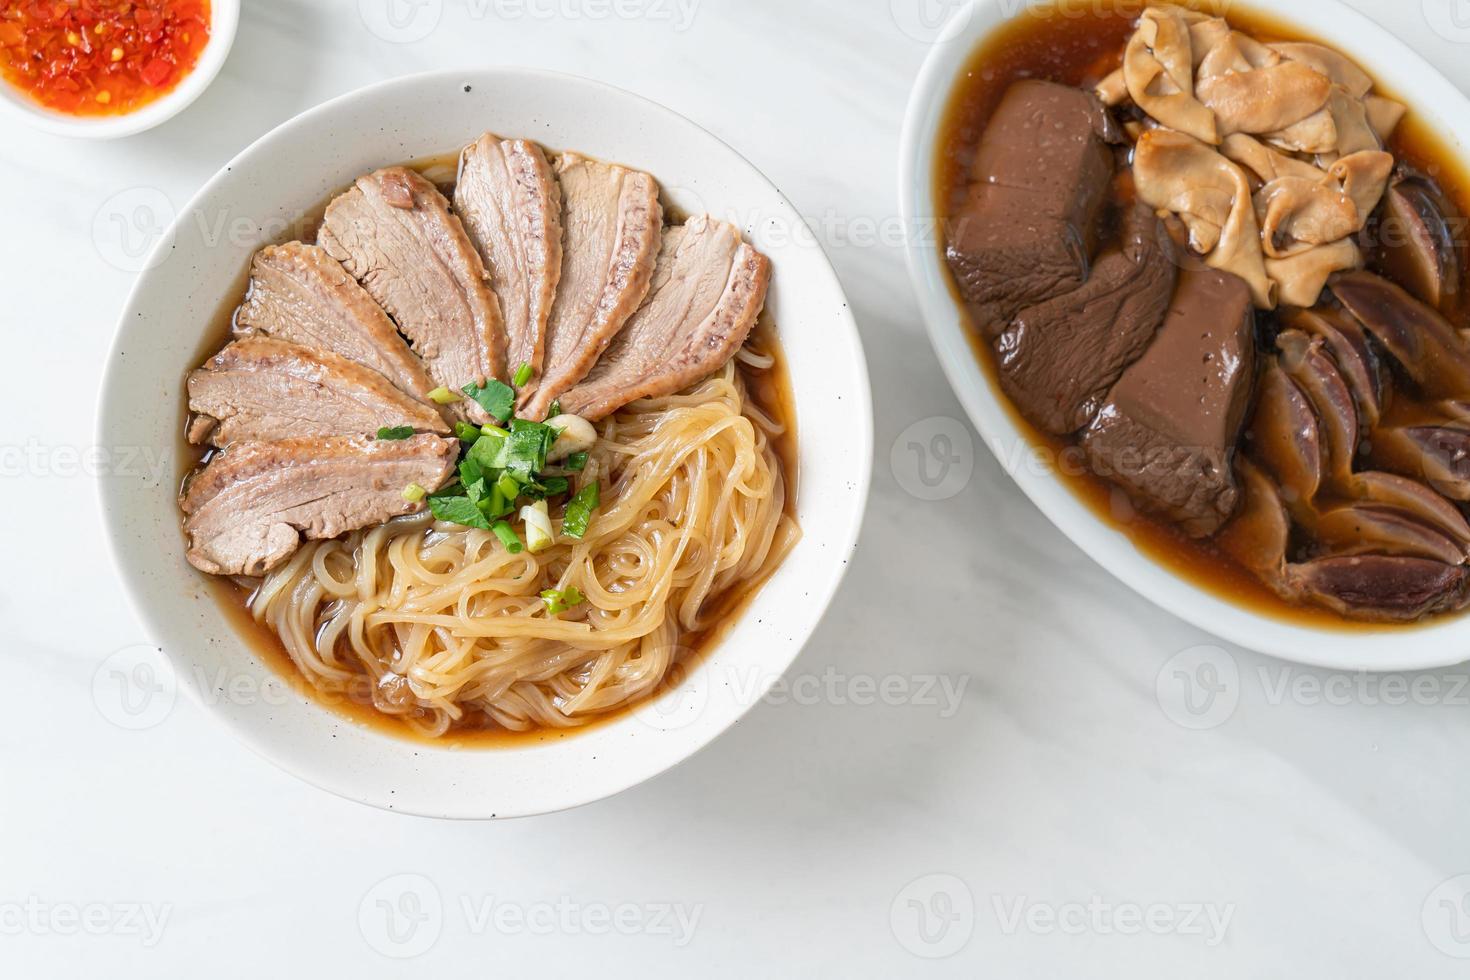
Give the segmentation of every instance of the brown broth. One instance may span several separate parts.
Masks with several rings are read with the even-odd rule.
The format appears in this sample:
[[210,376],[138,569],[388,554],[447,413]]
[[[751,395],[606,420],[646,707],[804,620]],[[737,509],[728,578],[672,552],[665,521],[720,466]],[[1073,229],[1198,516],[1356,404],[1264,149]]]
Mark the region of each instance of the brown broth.
[[[652,694],[636,703],[605,713],[575,728],[510,731],[486,719],[454,728],[439,739],[423,735],[402,719],[385,714],[368,703],[318,689],[302,675],[274,631],[255,620],[247,605],[254,588],[242,586],[231,579],[197,572],[224,613],[226,619],[268,669],[285,681],[294,692],[351,722],[391,736],[443,748],[489,749],[531,746],[577,736],[617,720],[680,683],[687,673],[725,638],[764,584],[764,579],[714,597],[710,627],[680,636],[680,646],[688,650]],[[789,370],[770,309],[763,311],[751,336],[751,347],[773,357],[775,363],[766,371],[741,370],[750,402],[785,428],[772,442],[786,481],[785,514],[795,520],[798,479],[797,420]],[[201,364],[231,340],[235,314],[249,284],[248,261],[233,283],[201,337],[191,364]],[[448,195],[452,194],[458,159],[457,152],[420,158],[403,164],[422,173]],[[184,435],[189,414],[185,403],[179,429],[176,486],[208,458],[209,450],[189,443]],[[327,203],[349,185],[345,184],[297,219],[278,243],[295,240],[313,241]],[[688,217],[665,200],[665,222],[677,223]]]
[[[1136,0],[1084,0],[1062,0],[1054,6],[1036,7],[998,28],[975,49],[957,78],[941,124],[941,149],[933,176],[933,203],[944,220],[956,214],[964,198],[968,174],[983,130],[1009,84],[1025,78],[1039,78],[1073,86],[1090,87],[1119,66],[1134,21],[1147,4]],[[1133,511],[1122,491],[1076,466],[1057,466],[1058,477],[1101,520],[1126,534],[1137,549],[1157,564],[1226,601],[1272,618],[1304,626],[1358,632],[1412,628],[1401,625],[1354,622],[1321,607],[1289,603],[1209,541],[1189,538],[1172,525]],[[1414,113],[1412,101],[1375,83],[1375,91],[1408,104],[1409,112],[1386,147],[1398,161],[1432,178],[1462,214],[1470,215],[1470,174],[1445,141]],[[1264,41],[1302,41],[1314,38],[1279,17],[1231,2],[1227,18],[1233,26]],[[1007,397],[1000,398],[1017,428],[1051,460],[1068,460],[1072,443],[1039,430],[1023,417]],[[976,357],[991,384],[1000,391],[993,351],[972,323],[968,335]],[[1179,4],[1215,13],[1218,6],[1202,0]],[[952,278],[948,281],[957,306],[970,313]],[[1455,325],[1470,326],[1470,313],[1462,310]]]

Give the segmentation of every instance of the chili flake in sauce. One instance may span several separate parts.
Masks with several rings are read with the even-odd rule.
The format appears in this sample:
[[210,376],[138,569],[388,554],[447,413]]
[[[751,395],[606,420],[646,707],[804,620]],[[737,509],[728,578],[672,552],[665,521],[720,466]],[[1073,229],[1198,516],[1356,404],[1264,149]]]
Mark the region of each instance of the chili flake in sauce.
[[0,76],[47,108],[74,115],[108,115],[128,113],[166,94],[194,69],[210,35],[210,0],[0,0]]

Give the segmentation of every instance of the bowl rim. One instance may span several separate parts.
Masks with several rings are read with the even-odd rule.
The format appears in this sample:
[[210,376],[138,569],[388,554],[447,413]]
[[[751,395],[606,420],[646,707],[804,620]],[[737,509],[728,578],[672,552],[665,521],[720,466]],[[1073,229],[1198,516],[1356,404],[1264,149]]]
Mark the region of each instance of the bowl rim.
[[169,92],[131,112],[118,115],[90,116],[67,115],[40,105],[6,81],[0,78],[0,112],[43,132],[80,139],[103,140],[126,137],[151,129],[172,118],[197,100],[219,74],[232,48],[238,29],[241,0],[210,0],[211,11],[210,38],[194,69]]
[[[937,130],[963,64],[982,41],[1002,25],[1032,12],[1036,4],[1016,6],[1011,0],[967,0],[954,11],[925,59],[910,94],[901,139],[898,172],[901,214],[908,232],[908,269],[928,335],[948,380],[974,426],[1008,475],[1057,528],[1106,571],[1152,603],[1218,638],[1285,660],[1317,667],[1355,671],[1406,671],[1453,666],[1470,657],[1470,611],[1410,626],[1347,623],[1337,629],[1298,624],[1257,613],[1190,582],[1137,549],[1123,532],[1108,525],[1054,475],[1014,463],[1022,455],[1011,450],[1030,445],[980,366],[968,339],[966,322],[949,289],[949,275],[941,259],[932,187],[937,148]],[[1419,54],[1363,14],[1335,0],[1297,0],[1290,11],[1276,11],[1255,0],[1242,0],[1239,6],[1261,10],[1345,51],[1378,79],[1413,77],[1414,86],[1391,85],[1393,92],[1417,91],[1414,110],[1454,132],[1447,120],[1455,116],[1470,121],[1470,99]],[[1460,124],[1459,134],[1470,134],[1470,126]]]
[[[148,286],[148,276],[165,250],[171,249],[180,224],[228,179],[239,163],[284,131],[329,114],[347,104],[399,87],[450,81],[454,83],[534,79],[554,79],[630,100],[670,123],[693,131],[720,147],[775,199],[796,224],[794,239],[815,245],[812,269],[828,280],[821,287],[842,300],[833,317],[841,325],[855,388],[841,393],[852,400],[853,447],[858,452],[848,482],[849,513],[840,533],[827,543],[824,564],[831,572],[806,594],[802,605],[811,611],[810,622],[776,670],[759,677],[732,715],[713,727],[692,733],[671,760],[639,768],[612,789],[571,789],[552,804],[501,805],[491,814],[472,804],[459,809],[418,807],[409,799],[353,787],[347,779],[328,778],[317,768],[309,773],[291,755],[274,750],[251,726],[221,708],[191,671],[176,669],[177,684],[195,704],[259,756],[300,779],[340,797],[396,813],[443,819],[504,819],[540,815],[576,808],[622,793],[685,762],[733,726],[761,701],[794,663],[824,619],[845,578],[865,520],[874,452],[871,386],[861,336],[843,287],[826,253],[797,210],[764,173],[725,141],[681,114],[647,97],[594,79],[563,72],[515,66],[438,69],[380,81],[334,97],[294,115],[256,139],[229,160],[196,191],[152,249],[119,314],[98,395],[94,433],[97,445],[109,444],[107,409],[122,382],[113,366],[119,362],[129,315]],[[158,638],[166,632],[148,597],[126,571],[124,530],[110,496],[107,476],[99,471],[95,484],[109,554],[130,605],[147,635],[176,667],[183,666]],[[417,743],[399,736],[381,735],[398,746],[411,746],[416,754],[473,752],[490,754],[518,749],[458,749]],[[341,716],[314,702],[313,707],[341,721]],[[743,609],[736,622],[744,622],[751,610]],[[631,709],[635,712],[651,704],[652,700]],[[757,601],[773,583],[764,584]]]

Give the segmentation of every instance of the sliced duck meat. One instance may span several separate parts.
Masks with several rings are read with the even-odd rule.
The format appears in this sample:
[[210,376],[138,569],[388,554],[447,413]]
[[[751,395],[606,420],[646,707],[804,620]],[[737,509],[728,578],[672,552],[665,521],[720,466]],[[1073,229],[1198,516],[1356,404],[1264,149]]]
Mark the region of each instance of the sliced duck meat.
[[1373,433],[1371,459],[1375,466],[1426,483],[1440,494],[1453,500],[1470,501],[1470,429],[1452,425],[1382,425]]
[[507,368],[513,372],[522,364],[530,365],[535,377],[541,369],[546,330],[562,267],[561,189],[541,147],[524,139],[503,139],[487,132],[461,152],[453,206],[486,265],[491,285],[499,301],[507,342]]
[[1088,425],[1119,375],[1148,347],[1169,306],[1176,279],[1173,244],[1151,210],[1139,204],[1128,213],[1121,247],[1101,256],[1086,283],[1071,291],[1020,312],[995,342],[1001,386],[1028,419],[1044,430],[1062,436]]
[[1328,465],[1320,424],[1309,400],[1297,384],[1280,366],[1279,361],[1273,359],[1262,372],[1256,406],[1246,438],[1246,443],[1253,458],[1260,463],[1280,487],[1284,498],[1293,504],[1313,501],[1322,485]]
[[1140,508],[1163,515],[1194,537],[1210,536],[1232,515],[1238,495],[1232,466],[1234,450],[1249,402],[1254,371],[1254,311],[1249,287],[1236,276],[1218,270],[1184,270],[1165,319],[1148,351],[1122,374],[1082,441],[1094,470],[1125,488]]
[[755,324],[764,303],[770,279],[770,262],[742,240],[739,229],[708,216],[699,216],[666,231],[648,299],[618,335],[583,382],[560,396],[561,411],[597,420],[636,399],[669,395],[716,371],[739,349]]
[[434,386],[420,360],[411,352],[387,314],[344,268],[320,247],[296,242],[262,248],[252,260],[250,285],[245,299],[234,315],[236,336],[262,335],[338,354],[375,371],[412,396],[425,402]]
[[605,349],[647,297],[660,251],[662,213],[656,181],[647,174],[568,152],[557,160],[556,171],[562,195],[563,256],[561,278],[547,327],[545,354],[540,384],[522,391],[523,415],[542,419],[553,401],[586,377]]
[[1107,110],[1093,93],[1045,81],[1027,80],[1012,84],[996,109],[977,148],[966,199],[959,208],[950,231],[947,258],[964,297],[977,308],[978,324],[988,339],[994,339],[1020,310],[1076,289],[1087,279],[1098,221],[1115,165],[1109,144],[1122,137]]
[[1438,312],[1411,296],[1397,285],[1367,271],[1357,271],[1336,276],[1330,284],[1334,296],[1382,344],[1420,389],[1422,394],[1431,399],[1452,399],[1470,394],[1470,346]]
[[1291,328],[1322,340],[1351,392],[1356,407],[1361,428],[1368,430],[1377,424],[1383,412],[1383,400],[1386,384],[1381,363],[1360,323],[1339,309],[1324,306],[1308,310],[1297,310],[1284,317],[1284,322]]
[[1295,330],[1285,330],[1277,338],[1281,367],[1297,384],[1312,404],[1321,431],[1325,468],[1324,477],[1333,487],[1341,488],[1350,483],[1359,445],[1358,408],[1334,361],[1325,352],[1325,342]]
[[1373,238],[1378,244],[1377,265],[1387,275],[1423,302],[1447,314],[1459,305],[1461,294],[1461,264],[1452,227],[1463,227],[1463,220],[1444,196],[1427,180],[1411,177],[1391,186],[1385,194]]
[[306,539],[326,539],[423,509],[424,503],[405,500],[404,490],[414,484],[432,492],[447,482],[454,470],[460,446],[457,440],[425,434],[398,441],[376,440],[358,436],[309,437],[270,442],[240,442],[218,454],[188,482],[180,501],[188,543],[187,559],[197,568],[209,574],[259,576],[280,564]]
[[[454,391],[489,378],[505,379],[505,339],[497,301],[486,282],[485,265],[443,196],[431,182],[406,167],[389,167],[358,178],[354,186],[327,205],[318,242],[351,273],[393,318],[437,384]],[[489,418],[476,402],[464,401],[458,407],[479,422]]]
[[1279,588],[1291,598],[1317,602],[1343,615],[1355,618],[1413,621],[1433,614],[1463,608],[1470,597],[1470,571],[1464,566],[1419,558],[1372,555],[1332,557],[1286,566]]
[[189,407],[196,414],[188,433],[191,443],[210,441],[221,447],[240,441],[259,441],[318,435],[374,434],[382,427],[408,426],[420,431],[446,433],[448,427],[435,409],[408,396],[375,371],[331,353],[264,337],[251,337],[231,343],[188,377]]

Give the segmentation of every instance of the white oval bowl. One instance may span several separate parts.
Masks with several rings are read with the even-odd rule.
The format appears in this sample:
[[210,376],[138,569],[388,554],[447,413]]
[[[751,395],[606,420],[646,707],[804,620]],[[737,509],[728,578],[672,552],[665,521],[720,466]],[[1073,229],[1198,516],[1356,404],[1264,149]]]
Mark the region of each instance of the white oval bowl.
[[[1415,627],[1352,627],[1339,631],[1294,624],[1255,613],[1196,586],[1139,551],[1126,534],[1102,520],[1055,475],[1033,468],[1021,448],[1028,444],[999,392],[991,385],[971,345],[964,316],[951,293],[948,273],[933,229],[938,228],[932,192],[940,125],[961,68],[988,35],[1015,16],[1036,16],[1040,5],[1004,0],[970,0],[957,9],[925,61],[911,94],[901,145],[899,171],[901,209],[910,234],[909,268],[928,332],[947,377],[977,430],[1012,478],[1049,519],[1102,567],[1152,602],[1196,626],[1236,644],[1298,663],[1349,670],[1408,670],[1453,665],[1470,657],[1470,615],[1449,616]],[[1294,0],[1289,9],[1270,9],[1268,15],[1357,59],[1385,88],[1410,100],[1410,110],[1428,120],[1458,154],[1470,138],[1470,100],[1412,50],[1363,15],[1334,0]]]
[[211,35],[193,71],[173,89],[161,97],[129,113],[104,116],[73,116],[47,108],[0,79],[0,111],[35,128],[57,135],[87,139],[111,139],[129,136],[152,128],[175,116],[199,97],[219,73],[232,47],[238,27],[241,0],[211,0]]
[[[452,151],[487,129],[634,165],[653,173],[676,206],[732,219],[774,263],[769,304],[783,343],[795,396],[799,461],[797,512],[804,537],[718,645],[668,694],[632,713],[568,738],[495,749],[444,749],[366,729],[299,695],[277,703],[219,695],[220,677],[250,690],[270,682],[270,671],[232,627],[201,575],[184,562],[173,470],[154,480],[113,476],[100,480],[101,505],[119,574],[154,642],[170,657],[178,682],[257,752],[310,782],[346,797],[385,808],[434,816],[484,818],[546,813],[607,797],[669,768],[700,749],[752,707],[791,664],[835,593],[856,543],[868,489],[873,440],[870,395],[860,341],[839,282],[796,211],[756,169],[718,139],[673,112],[629,93],[571,76],[515,69],[437,72],[378,84],[309,110],[255,142],[205,185],[159,243],[126,304],[109,362],[99,407],[98,444],[125,452],[143,448],[175,461],[184,409],[183,380],[201,356],[201,334],[239,281],[255,249],[360,174],[384,165]],[[241,217],[267,230],[258,237],[219,235]]]

